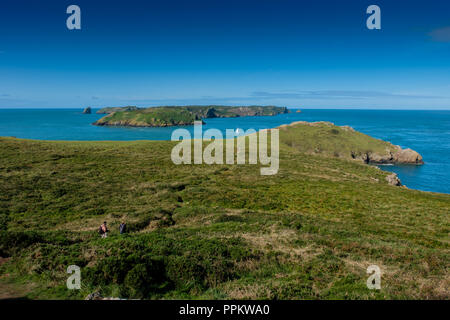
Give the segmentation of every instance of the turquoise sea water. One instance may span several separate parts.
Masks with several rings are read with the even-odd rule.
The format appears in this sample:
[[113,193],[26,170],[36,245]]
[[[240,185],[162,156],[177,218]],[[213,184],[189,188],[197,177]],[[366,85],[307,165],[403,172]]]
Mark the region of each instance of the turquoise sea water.
[[[331,121],[338,125],[349,125],[359,131],[377,138],[389,141],[394,144],[414,149],[423,156],[426,165],[420,166],[382,166],[381,169],[398,173],[403,184],[411,188],[427,191],[450,193],[450,111],[405,111],[383,110],[323,110],[303,109],[301,113],[292,113],[269,117],[253,117],[210,119],[205,120],[204,130],[211,128],[216,128],[221,130],[241,128],[245,130],[252,128],[256,130],[266,128],[270,128],[300,120],[309,121]],[[90,124],[103,116],[94,113],[89,115],[81,113],[80,109],[0,109],[0,136],[13,136],[19,138],[51,140],[170,140],[171,134],[175,127],[167,128],[136,128],[98,127]],[[194,127],[184,127],[192,132]]]

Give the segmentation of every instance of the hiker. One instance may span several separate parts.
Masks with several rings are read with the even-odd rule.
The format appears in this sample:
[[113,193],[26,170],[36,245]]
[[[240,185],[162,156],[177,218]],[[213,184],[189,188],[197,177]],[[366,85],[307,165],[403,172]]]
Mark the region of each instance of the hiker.
[[120,234],[122,234],[126,233],[126,224],[123,220],[122,222],[119,226],[119,230]]
[[107,224],[105,220],[104,222],[99,228],[99,234],[100,234],[102,238],[106,238],[107,236],[108,231],[107,226]]

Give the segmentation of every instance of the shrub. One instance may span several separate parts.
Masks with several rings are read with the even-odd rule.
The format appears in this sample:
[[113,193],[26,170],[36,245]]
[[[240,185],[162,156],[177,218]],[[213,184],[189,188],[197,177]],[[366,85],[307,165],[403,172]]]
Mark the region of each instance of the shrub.
[[6,231],[8,227],[8,224],[10,220],[9,216],[6,214],[2,214],[4,213],[0,214],[0,231]]
[[49,243],[61,246],[69,245],[77,242],[79,240],[70,240],[64,232],[40,232],[32,231],[20,232],[4,231],[0,231],[0,256],[6,257],[13,255],[21,250],[30,246],[36,243]]
[[216,219],[217,224],[218,223],[225,222],[242,222],[246,221],[246,219],[240,216],[234,215],[228,215],[224,214],[226,215],[222,215]]

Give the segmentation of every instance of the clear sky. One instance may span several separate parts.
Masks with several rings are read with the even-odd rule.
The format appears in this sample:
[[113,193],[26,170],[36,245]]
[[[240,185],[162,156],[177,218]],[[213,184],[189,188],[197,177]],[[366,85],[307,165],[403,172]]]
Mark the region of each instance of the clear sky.
[[[60,0],[56,1],[34,0],[2,0],[0,4],[0,108],[72,108],[133,105],[148,106],[175,104],[257,104],[309,108],[450,109],[450,0],[419,1],[411,0],[353,0],[316,1],[284,0],[191,0],[127,1]],[[81,9],[81,30],[68,30],[66,26],[66,7],[76,3]],[[381,8],[381,30],[368,30],[366,26],[366,8],[374,3]]]

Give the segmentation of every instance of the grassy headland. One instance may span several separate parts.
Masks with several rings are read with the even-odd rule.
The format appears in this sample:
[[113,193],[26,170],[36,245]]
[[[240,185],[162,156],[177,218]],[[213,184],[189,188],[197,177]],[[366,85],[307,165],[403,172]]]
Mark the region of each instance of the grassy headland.
[[145,127],[158,127],[188,125],[193,125],[194,121],[209,118],[237,117],[242,116],[270,116],[288,112],[287,108],[283,107],[267,106],[246,106],[240,107],[218,106],[169,106],[165,107],[153,107],[149,108],[128,110],[129,106],[124,109],[109,110],[113,112],[102,112],[110,114],[96,121],[94,125],[124,126]]
[[[361,137],[350,130],[337,127],[297,125],[283,127],[280,131],[280,167],[277,176],[260,176],[259,165],[174,165],[170,158],[171,149],[177,143],[168,141],[112,142],[56,142],[0,138],[0,220],[0,275],[0,287],[4,297],[24,296],[30,298],[84,298],[88,293],[99,291],[105,296],[146,298],[273,299],[448,299],[450,283],[448,268],[450,195],[417,191],[388,185],[385,172],[348,156],[349,152],[384,151],[389,144]],[[82,290],[66,290],[67,266],[72,264],[82,267]],[[382,269],[381,291],[368,290],[366,268],[374,263]],[[97,228],[106,219],[112,231],[108,239],[99,239]],[[128,222],[129,234],[120,236],[116,229],[121,220]],[[320,139],[312,131],[320,129]]]

